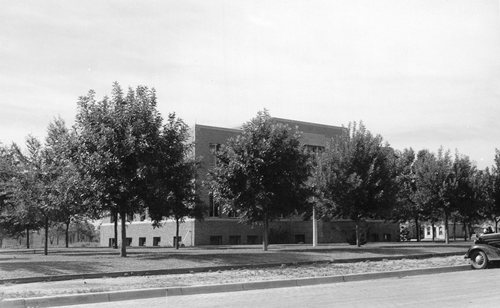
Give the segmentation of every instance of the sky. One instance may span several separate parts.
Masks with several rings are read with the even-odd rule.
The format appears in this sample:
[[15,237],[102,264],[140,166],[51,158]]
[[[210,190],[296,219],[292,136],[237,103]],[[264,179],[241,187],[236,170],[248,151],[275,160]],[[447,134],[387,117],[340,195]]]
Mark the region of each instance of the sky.
[[372,133],[379,134],[394,148],[428,149],[434,152],[440,147],[469,156],[481,168],[492,165],[496,147],[500,148],[500,0],[331,0],[241,1],[237,0],[185,1],[107,1],[103,0],[69,1],[26,1],[0,0],[0,143],[23,143],[28,134],[44,139],[48,124],[56,117],[62,117],[70,127],[74,123],[78,98],[93,88],[99,98],[110,94],[113,81],[117,81],[125,88],[143,85],[157,89],[158,108],[164,117],[173,112],[191,126],[199,124],[236,128],[265,108],[275,117],[339,126],[361,120]]

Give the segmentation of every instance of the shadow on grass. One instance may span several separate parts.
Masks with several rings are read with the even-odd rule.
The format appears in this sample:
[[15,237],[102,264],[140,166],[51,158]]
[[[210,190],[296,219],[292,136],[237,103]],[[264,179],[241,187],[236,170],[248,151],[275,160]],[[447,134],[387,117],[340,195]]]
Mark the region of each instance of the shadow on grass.
[[389,248],[383,248],[377,247],[373,248],[367,247],[358,247],[352,246],[352,248],[337,248],[315,249],[295,250],[291,249],[286,251],[293,252],[305,252],[312,253],[329,254],[334,255],[340,253],[363,254],[369,253],[377,255],[408,255],[426,253],[430,251],[424,248],[420,248],[404,249],[391,247]]
[[51,262],[39,262],[34,261],[30,262],[14,262],[0,263],[0,271],[10,272],[15,271],[25,271],[30,272],[36,275],[57,275],[61,274],[84,273],[88,273],[95,272],[99,271],[99,267],[97,264],[88,262],[75,262],[71,261],[69,262],[65,261]]

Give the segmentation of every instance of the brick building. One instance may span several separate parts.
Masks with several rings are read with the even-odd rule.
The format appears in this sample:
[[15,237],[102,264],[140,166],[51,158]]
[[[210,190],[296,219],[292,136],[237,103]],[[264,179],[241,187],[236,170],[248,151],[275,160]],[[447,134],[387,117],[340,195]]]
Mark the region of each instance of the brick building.
[[[213,201],[209,193],[202,185],[198,185],[198,193],[201,199],[208,208],[203,221],[188,219],[180,225],[179,238],[184,246],[258,244],[262,242],[262,229],[258,226],[251,226],[239,223],[237,217],[222,214],[219,207]],[[199,172],[199,181],[202,182],[206,177],[207,172],[214,166],[216,162],[214,153],[230,138],[238,135],[242,130],[201,125],[195,125],[194,131],[195,147],[195,156],[201,159],[201,166]],[[146,215],[135,215],[133,221],[127,225],[128,244],[132,246],[173,246],[175,238],[175,222],[170,220],[163,221],[161,227],[153,229]],[[310,151],[321,151],[331,139],[342,133],[343,128],[339,127],[277,118],[273,118],[274,121],[295,127],[302,132],[301,144]],[[270,243],[312,243],[312,222],[291,218],[270,222]],[[330,222],[318,222],[318,242],[323,243],[350,241],[354,234],[354,223],[346,219]],[[363,227],[365,238],[369,241],[396,241],[399,237],[399,225],[394,223],[388,223],[381,221],[367,221]],[[112,245],[114,235],[113,230],[113,225],[109,219],[105,219],[100,228],[100,246],[108,246]]]

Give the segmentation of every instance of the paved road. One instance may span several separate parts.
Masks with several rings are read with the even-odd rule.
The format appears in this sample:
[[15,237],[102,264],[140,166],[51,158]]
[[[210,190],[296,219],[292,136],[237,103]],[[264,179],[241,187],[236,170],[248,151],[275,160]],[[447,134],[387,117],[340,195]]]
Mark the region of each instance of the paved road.
[[409,277],[333,284],[312,286],[223,293],[148,299],[77,306],[67,306],[72,308],[111,307],[143,307],[147,308],[166,307],[235,307],[241,308],[249,307],[284,307],[288,308],[299,307],[482,307],[500,307],[500,295],[497,282],[500,275],[500,269],[487,269],[489,270],[470,271]]

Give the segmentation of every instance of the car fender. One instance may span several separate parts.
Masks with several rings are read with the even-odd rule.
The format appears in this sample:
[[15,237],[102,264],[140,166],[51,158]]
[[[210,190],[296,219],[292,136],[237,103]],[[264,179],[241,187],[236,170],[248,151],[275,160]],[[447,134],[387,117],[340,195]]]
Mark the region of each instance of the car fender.
[[487,255],[488,259],[488,260],[493,261],[500,260],[500,249],[489,245],[480,244],[476,244],[472,246],[471,246],[467,252],[465,256],[465,258],[470,258],[473,252],[478,250],[482,251]]

